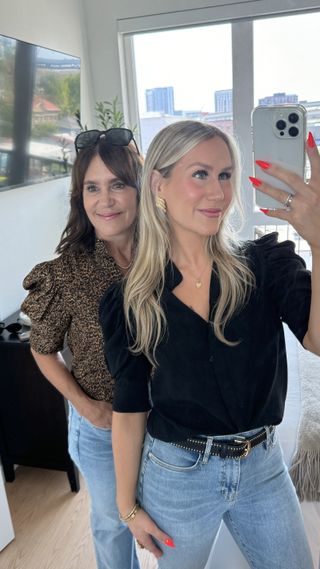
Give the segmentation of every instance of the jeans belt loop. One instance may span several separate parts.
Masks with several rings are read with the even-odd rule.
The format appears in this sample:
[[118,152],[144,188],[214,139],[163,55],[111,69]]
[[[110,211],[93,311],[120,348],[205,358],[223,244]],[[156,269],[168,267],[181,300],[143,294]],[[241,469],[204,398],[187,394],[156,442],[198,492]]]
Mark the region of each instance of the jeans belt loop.
[[212,436],[208,436],[207,439],[206,445],[202,461],[203,464],[207,464],[210,456],[210,452],[212,447],[213,438],[215,438]]
[[265,426],[266,435],[266,439],[265,444],[266,444],[266,448],[269,448],[271,440],[271,437],[275,429],[275,427],[271,425],[272,426]]

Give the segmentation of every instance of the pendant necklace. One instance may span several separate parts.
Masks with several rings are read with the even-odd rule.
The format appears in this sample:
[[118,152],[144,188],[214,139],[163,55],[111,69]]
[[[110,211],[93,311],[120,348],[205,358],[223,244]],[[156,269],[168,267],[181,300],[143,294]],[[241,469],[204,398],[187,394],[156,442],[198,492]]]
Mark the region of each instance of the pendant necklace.
[[[198,289],[200,289],[202,286],[203,285],[202,278],[203,275],[208,266],[207,264],[202,271],[199,277],[197,279],[193,273],[192,275],[195,280],[195,287]],[[190,270],[189,268],[189,272],[191,272]]]
[[201,274],[199,278],[197,280],[196,278],[195,285],[197,289],[200,289],[202,287],[202,283],[203,284],[201,279],[203,275],[205,269],[204,269]]

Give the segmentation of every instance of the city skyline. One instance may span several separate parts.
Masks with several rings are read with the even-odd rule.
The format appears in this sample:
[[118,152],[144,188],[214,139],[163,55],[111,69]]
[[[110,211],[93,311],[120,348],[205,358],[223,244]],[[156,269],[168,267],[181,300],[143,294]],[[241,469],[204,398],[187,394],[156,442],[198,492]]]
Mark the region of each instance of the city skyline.
[[[205,26],[142,34],[135,34],[134,45],[138,95],[140,114],[144,115],[145,109],[144,91],[154,85],[158,87],[173,86],[175,93],[175,105],[177,109],[200,109],[205,112],[214,112],[213,91],[232,88],[232,44],[230,23]],[[318,51],[318,33],[320,22],[320,13],[308,14],[262,19],[254,22],[254,87],[255,103],[264,96],[275,92],[299,93],[299,100],[315,101],[320,99],[318,82],[314,79],[315,71],[312,54]]]
[[[179,114],[197,112],[202,113],[201,109],[185,109],[183,110],[175,108],[174,99],[174,87],[170,86],[165,86],[161,87],[151,87],[145,90],[145,95],[147,102],[147,112],[158,112],[168,114]],[[320,98],[316,101],[301,100],[297,93],[276,92],[276,93],[265,95],[258,100],[258,105],[285,104],[291,104],[319,102]],[[213,98],[215,102],[214,110],[208,114],[220,114],[218,113],[232,114],[232,89],[221,89],[223,90],[214,91]],[[172,109],[172,113],[168,112],[168,109]],[[148,98],[149,100],[149,108],[148,108]],[[165,99],[167,95],[168,100]]]

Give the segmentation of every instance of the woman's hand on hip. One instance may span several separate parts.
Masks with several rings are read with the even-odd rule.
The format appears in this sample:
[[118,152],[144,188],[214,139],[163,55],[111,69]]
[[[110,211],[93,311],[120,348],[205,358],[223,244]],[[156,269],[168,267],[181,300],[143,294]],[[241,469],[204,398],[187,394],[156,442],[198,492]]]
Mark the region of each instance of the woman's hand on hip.
[[163,554],[162,550],[157,546],[153,538],[165,545],[163,546],[174,548],[175,544],[170,536],[158,528],[158,527],[148,514],[143,509],[139,509],[138,513],[133,520],[128,523],[128,526],[135,538],[139,547],[145,549],[154,554],[157,559],[161,557]]
[[81,409],[77,409],[81,416],[82,416],[95,426],[101,428],[111,429],[112,425],[112,405],[107,402],[94,400],[88,397],[81,405]]

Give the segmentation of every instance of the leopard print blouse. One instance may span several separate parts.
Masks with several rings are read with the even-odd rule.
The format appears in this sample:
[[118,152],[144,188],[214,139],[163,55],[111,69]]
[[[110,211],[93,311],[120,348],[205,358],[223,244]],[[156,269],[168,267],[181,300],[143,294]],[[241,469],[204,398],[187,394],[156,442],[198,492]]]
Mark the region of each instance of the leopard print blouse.
[[41,354],[49,354],[61,351],[66,340],[72,355],[72,374],[86,394],[94,399],[112,402],[113,388],[113,380],[105,364],[102,333],[100,329],[98,313],[100,300],[107,287],[122,278],[121,271],[107,251],[105,243],[97,239],[94,252],[77,254],[66,252],[53,260],[36,265],[23,281],[23,287],[30,292],[20,308],[30,317],[32,323],[30,341],[32,349]]

